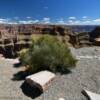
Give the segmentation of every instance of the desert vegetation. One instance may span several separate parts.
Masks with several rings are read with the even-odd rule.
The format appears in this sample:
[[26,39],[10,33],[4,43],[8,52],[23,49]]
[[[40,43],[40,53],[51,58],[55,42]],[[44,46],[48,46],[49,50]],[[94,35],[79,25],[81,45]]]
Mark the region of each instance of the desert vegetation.
[[19,56],[20,60],[22,63],[23,64],[28,67],[29,71],[34,72],[36,72],[42,70],[49,70],[54,72],[67,71],[65,70],[69,67],[75,67],[76,63],[76,60],[72,55],[70,51],[70,50],[66,44],[59,40],[56,36],[47,35],[43,35],[38,38],[32,38],[32,43],[29,49],[24,49],[19,52]]

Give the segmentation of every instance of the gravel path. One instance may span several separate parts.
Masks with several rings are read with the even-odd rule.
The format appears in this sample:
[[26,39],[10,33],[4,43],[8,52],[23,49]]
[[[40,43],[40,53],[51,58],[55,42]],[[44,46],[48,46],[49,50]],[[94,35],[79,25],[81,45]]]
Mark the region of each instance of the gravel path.
[[[65,100],[87,100],[85,96],[82,94],[82,90],[85,89],[89,90],[93,92],[100,93],[100,60],[95,58],[92,59],[80,59],[77,64],[77,66],[76,68],[71,70],[72,71],[67,74],[61,75],[57,75],[56,79],[50,84],[52,84],[46,92],[45,92],[40,95],[36,95],[37,93],[36,89],[34,87],[34,92],[31,91],[30,87],[26,86],[28,85],[24,83],[24,80],[20,79],[21,80],[15,79],[17,80],[12,80],[14,74],[22,74],[17,72],[19,72],[23,69],[21,68],[15,68],[12,63],[8,61],[0,60],[0,100],[33,100],[31,99],[38,100],[59,100],[60,97],[65,98]],[[100,47],[88,47],[90,48],[85,47],[85,48],[78,49],[76,50],[72,48],[71,49],[72,53],[76,56],[83,56],[87,55],[92,56],[99,56],[100,52],[100,51],[95,50],[98,49],[100,50]],[[35,95],[33,96],[32,97],[32,92]],[[30,92],[30,93],[28,92],[29,90]],[[27,87],[26,89],[24,88]]]

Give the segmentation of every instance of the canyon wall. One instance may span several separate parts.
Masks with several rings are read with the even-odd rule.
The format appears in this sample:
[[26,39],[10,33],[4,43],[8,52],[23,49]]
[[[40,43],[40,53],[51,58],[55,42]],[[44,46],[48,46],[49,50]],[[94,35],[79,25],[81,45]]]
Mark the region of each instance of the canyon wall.
[[[92,34],[95,33],[95,34],[99,32],[97,32],[98,28],[96,30],[96,26],[73,26],[57,25],[50,25],[34,24],[22,24],[18,25],[2,24],[0,26],[0,53],[4,54],[4,55],[9,57],[10,56],[15,55],[17,51],[19,51],[23,48],[28,48],[31,43],[30,39],[33,34],[39,35],[37,34],[49,34],[54,35],[61,36],[63,37],[63,41],[66,42],[67,42],[71,45],[75,47],[78,47],[82,45],[91,45],[92,43],[92,41],[90,41],[90,37],[92,37],[91,33]],[[100,30],[99,31],[100,33]]]
[[69,37],[72,33],[70,29],[66,27],[66,28],[62,26],[50,25],[44,25],[34,24],[36,25],[32,24],[26,25],[25,23],[24,25],[22,24],[20,25],[0,25],[0,53],[1,53],[8,56],[14,55],[23,48],[28,48],[31,43],[31,41],[30,40],[32,35],[34,34],[38,35],[39,34],[49,34],[54,35],[63,36],[67,35],[68,39]]

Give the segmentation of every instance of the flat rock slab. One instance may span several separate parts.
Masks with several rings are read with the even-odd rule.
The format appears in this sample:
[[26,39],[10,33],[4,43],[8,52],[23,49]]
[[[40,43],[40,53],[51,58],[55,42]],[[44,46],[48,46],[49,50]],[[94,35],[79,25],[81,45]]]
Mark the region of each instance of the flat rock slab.
[[27,77],[26,76],[26,81],[29,85],[38,87],[41,91],[45,91],[48,87],[49,86],[51,81],[55,78],[55,74],[51,72],[47,71],[43,71],[39,72],[35,74],[31,75]]
[[85,90],[84,90],[87,95],[90,99],[91,100],[100,100],[100,94],[98,94]]

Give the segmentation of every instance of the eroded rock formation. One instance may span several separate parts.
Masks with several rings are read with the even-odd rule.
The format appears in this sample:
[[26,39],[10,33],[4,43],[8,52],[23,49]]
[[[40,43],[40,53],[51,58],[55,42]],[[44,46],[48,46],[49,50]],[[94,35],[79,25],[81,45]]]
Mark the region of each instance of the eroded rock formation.
[[30,43],[31,35],[34,34],[49,34],[54,35],[61,36],[64,38],[62,39],[65,43],[66,42],[74,46],[86,45],[90,45],[91,43],[90,38],[94,37],[94,36],[93,32],[97,36],[96,34],[99,33],[100,33],[100,27],[92,26],[72,26],[56,25],[50,25],[34,24],[28,24],[12,25],[7,24],[9,25],[2,24],[4,25],[1,24],[0,27],[0,53],[2,53],[2,54],[10,56],[11,55],[15,55],[17,51],[21,50],[23,48],[29,47],[29,46],[31,42]]
[[27,25],[23,24],[25,25],[21,24],[23,25],[0,25],[0,53],[3,53],[5,55],[9,55],[7,56],[14,55],[15,55],[17,51],[18,51],[25,47],[25,48],[28,47],[29,47],[30,43],[31,35],[34,34],[48,34],[62,36],[60,35],[64,36],[67,35],[68,37],[70,33],[71,35],[70,29],[68,28],[64,28],[63,26],[47,25],[42,25],[36,24],[38,25],[34,24],[36,25],[31,24]]

